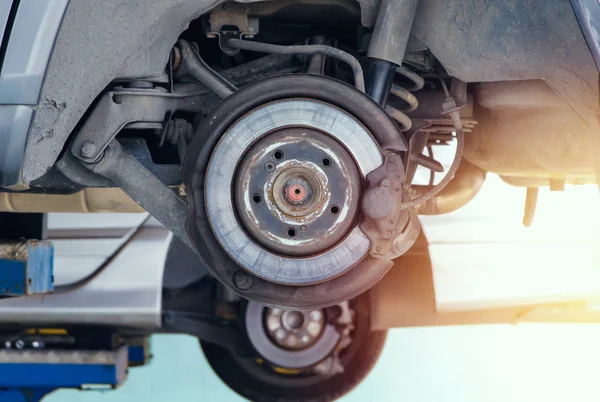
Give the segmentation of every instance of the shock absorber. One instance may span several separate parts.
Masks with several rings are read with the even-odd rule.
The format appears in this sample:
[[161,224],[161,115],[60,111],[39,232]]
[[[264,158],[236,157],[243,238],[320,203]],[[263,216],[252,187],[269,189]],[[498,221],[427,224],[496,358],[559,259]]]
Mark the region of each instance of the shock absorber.
[[[418,5],[418,0],[382,0],[379,9],[367,55],[370,60],[366,78],[366,86],[367,94],[382,106],[398,124],[400,129],[408,139],[423,127],[412,127],[412,120],[404,113],[418,108],[418,100],[411,92],[422,88],[424,84],[423,78],[402,66],[404,56]],[[464,131],[458,110],[463,106],[457,104],[456,99],[466,98],[466,84],[457,80],[453,80],[453,86],[449,92],[444,81],[440,81],[447,96],[443,106],[444,114],[451,118],[454,124],[457,143],[455,160],[443,179],[437,184],[416,198],[402,200],[401,209],[409,209],[435,196],[449,183],[457,169],[461,159],[464,142]],[[422,165],[434,171],[443,171],[443,167],[436,161],[421,154],[423,149],[420,145],[409,150],[405,163],[414,165]],[[390,93],[403,101],[403,105],[397,108],[386,104]],[[410,83],[404,88],[393,83],[396,72]],[[411,184],[413,172],[409,171],[404,184]],[[426,135],[424,147],[427,141]]]
[[367,55],[370,60],[367,76],[367,93],[380,105],[385,106],[392,84],[396,69],[402,65],[414,18],[416,14],[418,0],[382,0],[379,9],[377,19],[375,23]]

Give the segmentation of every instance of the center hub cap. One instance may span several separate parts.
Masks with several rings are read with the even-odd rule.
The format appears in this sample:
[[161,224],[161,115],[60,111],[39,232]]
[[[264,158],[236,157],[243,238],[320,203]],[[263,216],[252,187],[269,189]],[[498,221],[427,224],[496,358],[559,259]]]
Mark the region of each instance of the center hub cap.
[[233,193],[238,217],[249,234],[265,248],[284,255],[301,256],[311,255],[332,247],[342,239],[355,224],[359,206],[359,193],[362,180],[353,158],[340,143],[326,134],[310,128],[294,127],[274,131],[255,143],[244,156],[238,168],[236,184]]

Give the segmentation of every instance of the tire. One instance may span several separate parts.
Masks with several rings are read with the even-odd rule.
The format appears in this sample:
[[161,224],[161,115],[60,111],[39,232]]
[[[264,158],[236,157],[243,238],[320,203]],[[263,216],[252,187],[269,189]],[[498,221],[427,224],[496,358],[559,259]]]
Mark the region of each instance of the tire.
[[344,372],[330,377],[305,374],[284,374],[274,371],[270,365],[263,363],[258,359],[238,357],[224,348],[205,342],[200,342],[205,356],[213,370],[228,387],[246,399],[257,402],[322,402],[336,400],[349,392],[364,380],[379,358],[385,342],[387,331],[371,331],[369,318],[366,307],[367,297],[361,296],[356,301],[360,305],[354,306],[357,316],[355,329],[352,335],[353,340],[350,346],[343,350],[340,355],[341,362],[344,367]]

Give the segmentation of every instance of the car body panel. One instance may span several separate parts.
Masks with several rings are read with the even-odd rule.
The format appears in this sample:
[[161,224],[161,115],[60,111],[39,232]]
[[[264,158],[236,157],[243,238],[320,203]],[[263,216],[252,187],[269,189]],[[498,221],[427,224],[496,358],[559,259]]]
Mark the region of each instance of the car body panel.
[[578,20],[596,64],[596,65],[600,71],[600,3],[596,0],[570,0],[577,16]]
[[119,246],[123,240],[123,235],[145,219],[146,214],[54,214],[50,214],[48,233],[55,246],[55,284],[58,291],[54,294],[39,296],[0,299],[0,324],[39,325],[47,324],[58,325],[102,325],[129,328],[158,329],[161,323],[162,282],[167,250],[172,235],[156,221],[152,219],[145,223],[139,231],[113,261],[93,280],[76,289],[60,293],[60,287],[77,281],[87,276],[105,261]]
[[[38,101],[48,62],[54,43],[68,0],[21,0],[20,2],[4,1],[0,6],[0,42],[5,50],[2,64],[0,68],[0,133],[0,187],[12,187],[21,184],[22,164],[32,116]],[[11,32],[7,29],[11,12],[14,13],[14,20],[10,22]],[[45,135],[52,135],[51,128]],[[12,8],[17,7],[15,12]]]
[[[93,2],[85,0],[70,0],[56,39],[27,143],[22,167],[15,183],[14,174],[1,185],[27,185],[44,175],[56,160],[69,136],[95,98],[114,80],[140,78],[164,82],[164,70],[171,48],[192,20],[219,4],[221,0],[160,0]],[[545,79],[585,121],[593,121],[597,113],[597,71],[569,0],[528,0],[515,3],[496,0],[481,8],[479,0],[421,0],[413,30],[414,37],[429,47],[448,71],[467,82],[537,79]],[[377,0],[360,1],[363,19],[377,7]],[[67,0],[52,0],[61,6]],[[29,1],[22,0],[21,7]]]
[[69,0],[20,0],[13,24],[0,73],[0,104],[27,105],[36,105],[56,35]]
[[21,170],[24,151],[31,120],[33,115],[33,110],[31,106],[19,105],[0,105],[0,139],[0,187],[11,187],[18,184]]

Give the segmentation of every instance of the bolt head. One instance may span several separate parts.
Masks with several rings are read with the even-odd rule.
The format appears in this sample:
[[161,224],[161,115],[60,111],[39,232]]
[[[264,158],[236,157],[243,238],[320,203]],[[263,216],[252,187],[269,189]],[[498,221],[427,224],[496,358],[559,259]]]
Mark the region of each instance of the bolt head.
[[273,172],[275,169],[275,163],[271,162],[266,162],[264,166],[265,171],[271,173],[269,172]]
[[254,280],[254,279],[248,272],[241,270],[240,270],[235,273],[233,280],[234,284],[238,289],[243,290],[247,290],[251,288],[253,284]]
[[83,157],[91,157],[96,151],[96,147],[93,143],[87,142],[86,141],[81,148],[80,152]]
[[302,184],[296,183],[291,185],[286,188],[285,197],[286,195],[287,200],[293,203],[298,203],[302,202],[306,198],[307,192],[306,188]]

